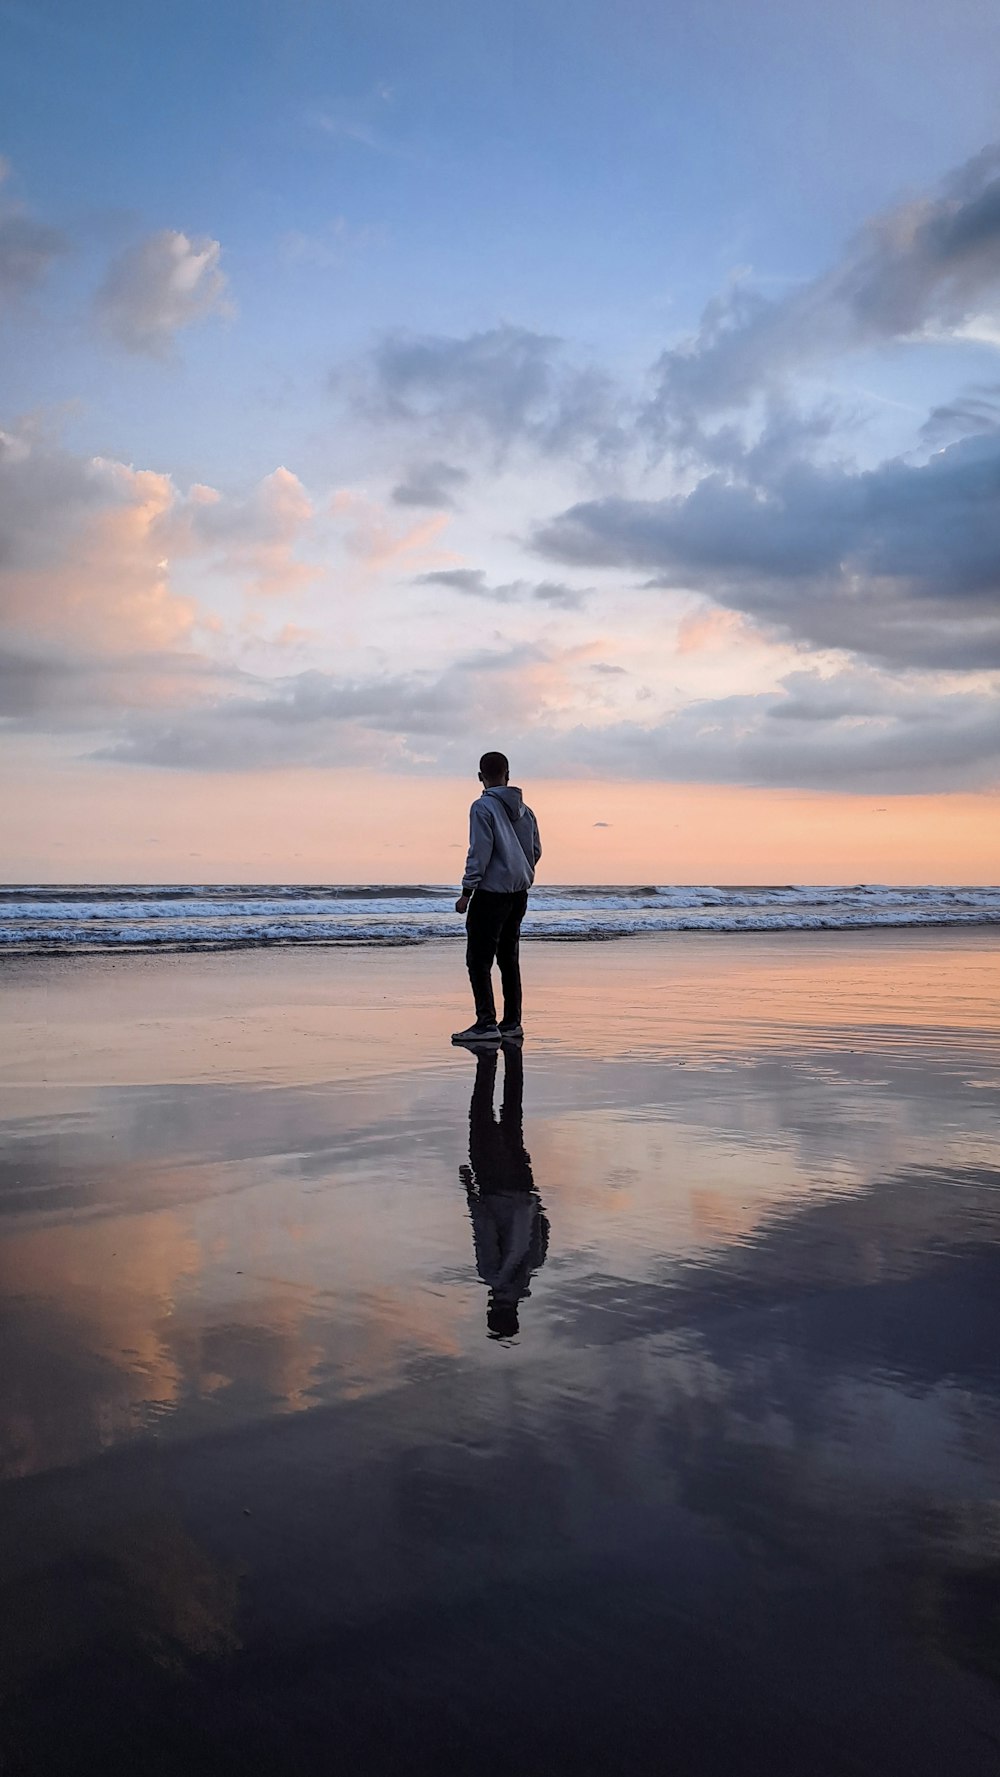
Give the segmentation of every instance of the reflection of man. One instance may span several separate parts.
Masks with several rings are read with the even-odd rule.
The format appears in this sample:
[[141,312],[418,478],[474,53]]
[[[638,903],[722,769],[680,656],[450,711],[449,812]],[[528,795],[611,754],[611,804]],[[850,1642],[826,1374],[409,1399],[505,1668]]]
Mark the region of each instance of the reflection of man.
[[523,1060],[520,1048],[504,1045],[504,1089],[499,1122],[495,1119],[493,1106],[497,1063],[497,1049],[480,1049],[470,1109],[469,1165],[460,1167],[460,1175],[466,1186],[479,1276],[488,1287],[487,1327],[490,1338],[511,1338],[519,1332],[518,1304],[530,1294],[530,1279],[546,1258],[549,1225],[534,1184],[530,1159],[524,1147],[522,1115],[523,1085]]

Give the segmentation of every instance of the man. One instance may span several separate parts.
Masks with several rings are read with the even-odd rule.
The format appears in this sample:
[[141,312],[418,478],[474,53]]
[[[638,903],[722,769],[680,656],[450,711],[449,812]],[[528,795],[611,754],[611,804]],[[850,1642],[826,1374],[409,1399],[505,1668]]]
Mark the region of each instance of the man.
[[[504,754],[490,751],[481,757],[478,777],[484,789],[470,811],[470,845],[456,912],[467,913],[467,965],[475,1003],[476,1021],[465,1030],[453,1033],[454,1043],[494,1042],[523,1037],[519,951],[520,928],[541,849],[535,815],[524,804],[520,789],[509,785],[509,764]],[[502,1020],[497,1022],[491,972],[494,958],[499,966],[504,999]]]

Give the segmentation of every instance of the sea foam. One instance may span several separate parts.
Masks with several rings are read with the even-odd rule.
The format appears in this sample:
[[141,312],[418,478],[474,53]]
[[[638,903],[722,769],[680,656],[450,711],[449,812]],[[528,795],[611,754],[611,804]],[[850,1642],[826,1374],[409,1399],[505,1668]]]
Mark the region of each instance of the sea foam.
[[[454,912],[455,889],[430,885],[267,885],[16,886],[0,889],[0,948],[8,954],[72,954],[107,951],[211,950],[260,946],[412,944],[462,936],[463,923]],[[557,940],[623,938],[647,933],[772,931],[1000,924],[1000,887],[931,887],[772,885],[539,886],[532,893],[523,932],[526,938]]]

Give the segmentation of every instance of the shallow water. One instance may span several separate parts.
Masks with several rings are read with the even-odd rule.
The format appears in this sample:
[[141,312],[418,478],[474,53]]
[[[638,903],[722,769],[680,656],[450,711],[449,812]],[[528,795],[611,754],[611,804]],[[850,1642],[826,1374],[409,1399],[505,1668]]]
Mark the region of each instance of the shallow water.
[[482,1062],[446,1042],[466,1010],[452,950],[15,963],[0,975],[3,1057],[0,1241],[5,1360],[0,1395],[6,1541],[0,1564],[5,1771],[389,1771],[884,1772],[995,1771],[1000,1748],[1000,1066],[995,933],[658,939],[609,947],[533,948],[525,960],[533,1019],[523,1053]]

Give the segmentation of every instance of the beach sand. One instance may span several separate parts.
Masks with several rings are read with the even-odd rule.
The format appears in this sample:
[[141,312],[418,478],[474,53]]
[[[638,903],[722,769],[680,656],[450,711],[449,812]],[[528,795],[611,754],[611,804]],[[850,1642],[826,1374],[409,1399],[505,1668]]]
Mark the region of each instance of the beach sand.
[[[7,1773],[476,1773],[889,1773],[996,1772],[1000,1741],[1000,933],[969,931],[718,936],[527,946],[524,1056],[483,1063],[447,1040],[469,1011],[458,946],[16,961],[0,971],[0,1275],[3,1291],[0,1769]],[[497,1281],[495,1240],[522,1229],[521,1261]]]

